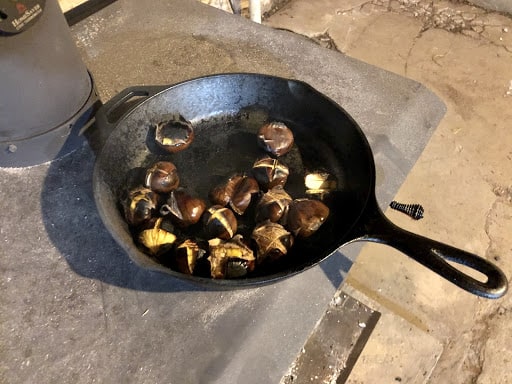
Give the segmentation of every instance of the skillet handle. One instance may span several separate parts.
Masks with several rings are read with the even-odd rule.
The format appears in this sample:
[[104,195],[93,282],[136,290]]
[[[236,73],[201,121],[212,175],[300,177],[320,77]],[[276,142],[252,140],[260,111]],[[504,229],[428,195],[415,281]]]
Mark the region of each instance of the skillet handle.
[[126,88],[101,106],[96,113],[95,117],[100,129],[104,129],[111,131],[113,128],[121,118],[132,110],[143,101],[169,87],[168,85],[158,85],[156,86],[137,86]]
[[[376,213],[366,228],[366,234],[358,240],[363,240],[386,244],[402,252],[464,290],[482,297],[494,299],[501,297],[507,292],[508,286],[507,278],[499,268],[490,262],[476,255],[454,247],[407,231],[393,224],[378,208]],[[448,261],[470,268],[488,277],[486,281],[481,281],[467,274],[453,266]]]
[[88,140],[91,147],[96,153],[100,152],[111,133],[121,118],[134,109],[135,107],[148,98],[170,87],[168,85],[164,86],[139,86],[127,88],[122,91],[100,107],[95,114],[95,124],[92,124],[79,133],[84,135]]

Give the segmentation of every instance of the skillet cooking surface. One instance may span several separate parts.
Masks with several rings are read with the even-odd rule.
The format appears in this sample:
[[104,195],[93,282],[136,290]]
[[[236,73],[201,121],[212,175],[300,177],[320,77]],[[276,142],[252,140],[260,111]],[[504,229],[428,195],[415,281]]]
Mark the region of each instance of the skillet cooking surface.
[[[118,195],[126,186],[126,176],[131,169],[148,166],[155,161],[166,159],[176,164],[180,177],[180,186],[206,200],[209,189],[236,172],[249,171],[255,160],[265,154],[256,144],[256,130],[266,122],[274,120],[285,122],[294,133],[295,145],[291,152],[279,158],[290,168],[290,176],[285,188],[294,198],[305,197],[304,176],[306,172],[321,169],[334,175],[339,189],[330,195],[326,202],[331,211],[329,218],[315,235],[305,240],[296,242],[285,264],[277,265],[270,270],[255,268],[260,277],[242,279],[246,282],[268,280],[301,271],[328,256],[344,243],[353,239],[347,237],[363,211],[370,196],[373,192],[375,174],[372,155],[365,137],[357,125],[341,108],[305,83],[267,76],[249,76],[241,74],[226,76],[220,75],[193,80],[173,86],[147,99],[118,122],[99,155],[95,169],[94,186],[101,215],[113,235],[134,260],[144,266],[163,270],[172,274],[184,276],[160,266],[135,247],[118,205]],[[175,154],[168,154],[154,144],[154,125],[174,113],[179,113],[194,124],[195,140],[188,149]],[[235,280],[229,280],[221,284],[229,284]]]

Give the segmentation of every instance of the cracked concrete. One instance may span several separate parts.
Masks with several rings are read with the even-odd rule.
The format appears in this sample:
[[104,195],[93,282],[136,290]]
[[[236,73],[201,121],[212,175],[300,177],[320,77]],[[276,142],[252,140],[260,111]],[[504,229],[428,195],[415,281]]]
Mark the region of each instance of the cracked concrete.
[[[264,22],[272,27],[286,29],[308,36],[327,48],[336,49],[348,55],[418,81],[434,91],[446,103],[448,110],[428,145],[396,197],[399,202],[420,203],[425,207],[425,218],[416,222],[396,211],[388,210],[388,217],[403,228],[445,242],[487,258],[502,268],[509,279],[512,275],[512,243],[509,238],[512,225],[512,138],[510,127],[512,116],[512,21],[510,17],[461,2],[417,0],[321,1],[293,0]],[[399,354],[412,338],[405,332],[386,337],[386,332],[377,332],[376,340],[370,341],[352,372],[350,383],[386,382],[431,383],[512,383],[511,365],[512,359],[512,297],[510,293],[498,300],[482,299],[462,291],[398,252],[375,244],[367,244],[349,273],[346,289],[361,293],[383,310],[392,313],[441,343],[443,352],[436,359],[436,344],[418,346],[430,351],[431,359],[407,360],[411,353]]]

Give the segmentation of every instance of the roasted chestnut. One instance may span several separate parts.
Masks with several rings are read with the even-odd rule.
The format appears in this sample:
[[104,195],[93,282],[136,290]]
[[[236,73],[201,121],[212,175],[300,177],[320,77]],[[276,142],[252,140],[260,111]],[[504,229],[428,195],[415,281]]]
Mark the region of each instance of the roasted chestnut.
[[322,225],[329,215],[329,209],[325,204],[318,200],[308,199],[297,199],[292,201],[289,206],[285,221],[285,227],[296,236],[304,237],[308,237],[318,230],[318,228]]
[[241,235],[237,235],[229,241],[224,241],[218,238],[216,238],[209,240],[209,249],[210,251],[208,259],[210,261],[211,271],[211,277],[216,279],[223,278],[236,278],[245,276],[248,273],[254,270],[255,264],[255,258],[252,250],[244,243]]
[[284,186],[287,180],[289,174],[289,170],[287,166],[275,159],[269,157],[265,157],[258,160],[253,164],[252,173],[254,177],[257,181],[261,188],[265,191],[279,185]]
[[168,193],[177,188],[179,184],[179,176],[177,170],[175,166],[172,162],[164,161],[160,161],[155,163],[147,169],[145,179],[145,186],[156,192],[161,193]]
[[149,188],[139,187],[128,192],[128,195],[124,201],[123,206],[125,219],[131,226],[137,226],[150,219],[151,219],[157,203],[158,195]]
[[312,197],[317,197],[321,199],[332,191],[336,189],[337,185],[335,178],[330,173],[322,171],[317,171],[313,172],[306,173],[305,180],[306,194]]
[[155,137],[157,144],[167,151],[173,153],[186,149],[192,142],[194,138],[194,132],[192,124],[181,115],[179,114],[175,114],[169,119],[156,124]]
[[204,224],[206,233],[209,238],[213,238],[217,237],[222,239],[227,240],[233,237],[237,230],[237,221],[233,212],[228,208],[223,207],[219,205],[215,205],[206,210],[203,216]]
[[248,176],[244,176],[236,185],[232,196],[230,200],[229,204],[233,211],[240,215],[243,215],[250,204],[252,199],[254,195],[260,191],[258,183],[253,177]]
[[161,228],[163,218],[158,218],[154,224],[153,228],[146,229],[142,231],[139,235],[138,239],[140,244],[145,248],[150,255],[157,256],[167,251],[172,247],[176,240],[176,235],[166,230]]
[[193,239],[187,239],[184,241],[175,248],[175,269],[179,272],[192,275],[195,270],[197,261],[206,254],[207,250],[200,246],[199,242]]
[[268,220],[272,222],[278,222],[288,209],[288,206],[292,200],[292,197],[284,190],[282,186],[277,186],[264,193],[256,207],[256,221],[258,222]]
[[235,188],[244,176],[241,174],[235,174],[229,178],[225,184],[219,185],[210,190],[209,195],[209,200],[215,205],[226,206],[230,202],[234,192]]
[[172,221],[177,225],[181,227],[187,227],[198,222],[206,207],[205,201],[199,198],[191,196],[184,189],[178,189],[171,192],[171,193],[165,204],[161,205],[160,212],[161,215],[170,215]]
[[266,221],[255,228],[250,236],[256,244],[257,248],[257,260],[258,264],[275,261],[287,254],[288,251],[293,244],[294,239],[291,233],[285,229],[282,225],[268,221]]
[[292,131],[283,123],[274,121],[264,125],[258,130],[257,137],[258,144],[267,152],[277,157],[283,155],[289,151],[293,145],[294,139]]

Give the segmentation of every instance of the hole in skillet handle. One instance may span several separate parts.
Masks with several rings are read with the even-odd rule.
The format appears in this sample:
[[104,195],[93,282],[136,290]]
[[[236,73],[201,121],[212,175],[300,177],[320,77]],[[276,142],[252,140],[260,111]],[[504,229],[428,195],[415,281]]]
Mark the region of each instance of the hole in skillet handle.
[[161,86],[140,86],[130,87],[125,89],[105,103],[96,111],[94,129],[90,128],[80,133],[85,135],[94,151],[99,154],[104,144],[119,121],[136,107],[144,101],[169,87],[169,85],[163,85]]
[[[496,299],[501,297],[507,292],[508,286],[507,278],[497,266],[485,259],[471,253],[402,229],[390,221],[382,212],[375,201],[368,205],[363,220],[364,234],[355,240],[371,241],[388,245],[402,252],[439,275],[461,288],[471,293],[485,298]],[[470,274],[463,271],[468,269],[472,270]],[[472,276],[483,277],[479,279]]]

